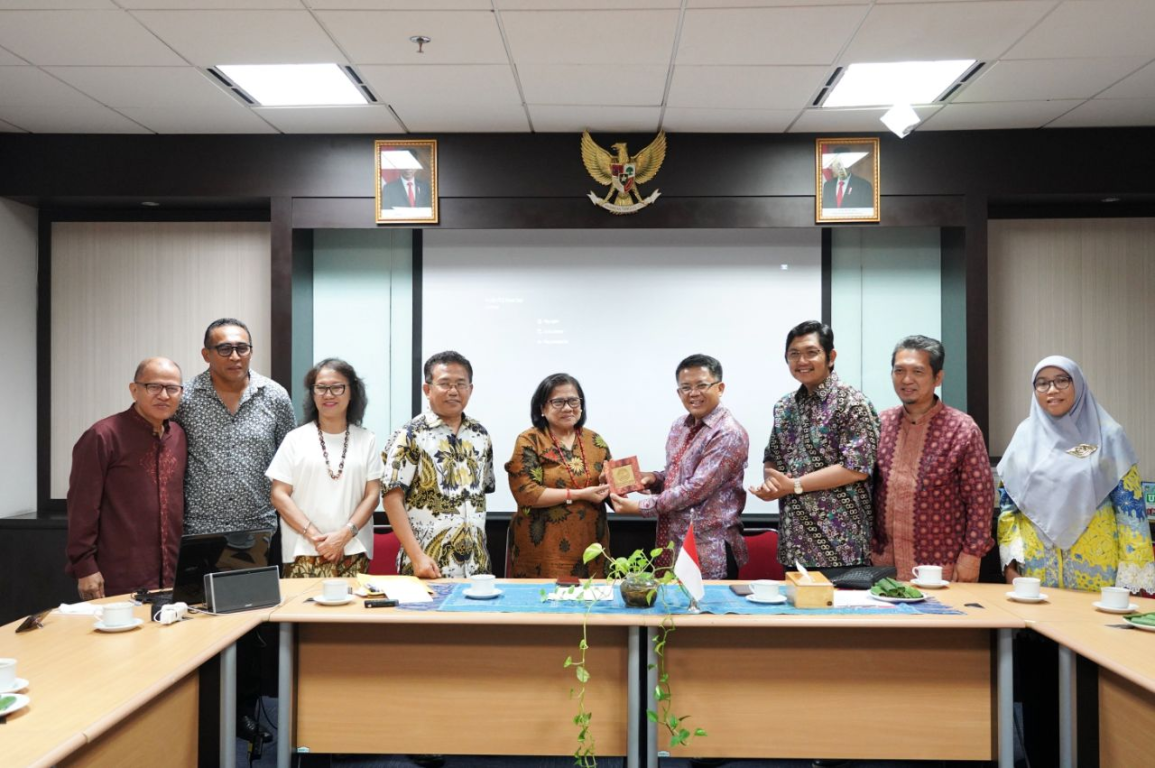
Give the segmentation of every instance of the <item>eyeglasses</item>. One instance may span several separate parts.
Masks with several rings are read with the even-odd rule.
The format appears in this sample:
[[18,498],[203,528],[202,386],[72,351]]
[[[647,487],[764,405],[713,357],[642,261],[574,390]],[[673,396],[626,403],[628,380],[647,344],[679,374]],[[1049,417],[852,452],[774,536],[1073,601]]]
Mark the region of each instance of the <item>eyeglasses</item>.
[[452,390],[455,390],[461,392],[466,391],[472,386],[471,382],[465,381],[460,381],[456,382],[437,382],[432,385],[442,392],[446,393]]
[[579,397],[571,397],[569,398],[556,398],[546,401],[554,408],[560,410],[568,405],[572,409],[577,410],[581,408],[582,401]]
[[171,397],[175,397],[181,394],[184,388],[182,385],[177,385],[156,383],[134,382],[136,384],[145,388],[149,395],[158,396],[162,391],[166,393]]
[[803,359],[812,362],[821,358],[823,354],[823,350],[819,349],[809,349],[804,351],[794,350],[790,351],[786,357],[789,362],[797,362]]
[[225,343],[214,347],[215,351],[223,358],[230,358],[234,352],[241,358],[247,357],[251,354],[253,347],[249,344],[229,344]]
[[719,380],[714,382],[706,383],[701,383],[694,385],[684,385],[677,388],[678,393],[683,396],[687,396],[693,393],[704,393],[714,386],[721,383]]
[[330,394],[333,396],[340,396],[344,394],[347,388],[347,384],[335,384],[333,385],[314,385],[313,392],[317,395],[325,395]]
[[1065,376],[1058,376],[1051,380],[1047,380],[1039,379],[1034,382],[1034,388],[1039,393],[1046,393],[1053,385],[1057,391],[1065,391],[1072,385],[1072,378]]

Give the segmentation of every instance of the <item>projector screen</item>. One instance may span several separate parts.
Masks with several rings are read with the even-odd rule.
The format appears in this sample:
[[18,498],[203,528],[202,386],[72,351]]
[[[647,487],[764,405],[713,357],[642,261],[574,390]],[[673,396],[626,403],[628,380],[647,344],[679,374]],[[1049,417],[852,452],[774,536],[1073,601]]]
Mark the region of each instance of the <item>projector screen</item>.
[[[762,482],[762,452],[771,431],[773,402],[796,387],[783,358],[786,332],[800,321],[821,318],[821,233],[816,230],[483,230],[426,230],[423,249],[421,357],[451,348],[465,355],[473,365],[475,390],[465,413],[486,426],[493,440],[497,491],[489,498],[488,510],[508,513],[516,509],[504,469],[519,433],[531,427],[529,403],[537,384],[550,373],[568,372],[581,382],[586,398],[587,427],[603,435],[615,457],[637,455],[643,471],[664,468],[664,445],[673,420],[687,416],[676,391],[675,367],[684,357],[700,351],[722,362],[726,387],[722,400],[749,433],[751,448],[745,477],[748,485]],[[750,497],[746,512],[773,512],[778,507]]]

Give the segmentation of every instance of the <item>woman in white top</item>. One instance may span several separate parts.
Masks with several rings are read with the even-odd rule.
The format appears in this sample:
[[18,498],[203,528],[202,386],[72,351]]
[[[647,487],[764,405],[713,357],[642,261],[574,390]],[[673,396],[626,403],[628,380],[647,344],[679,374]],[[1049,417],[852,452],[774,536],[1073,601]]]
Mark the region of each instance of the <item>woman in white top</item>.
[[360,426],[367,404],[364,384],[348,362],[331,357],[316,364],[305,377],[305,388],[312,395],[305,403],[303,424],[285,437],[266,473],[272,481],[271,501],[280,516],[285,577],[345,577],[367,572],[372,553],[373,535],[371,519],[379,497],[383,466],[373,433]]

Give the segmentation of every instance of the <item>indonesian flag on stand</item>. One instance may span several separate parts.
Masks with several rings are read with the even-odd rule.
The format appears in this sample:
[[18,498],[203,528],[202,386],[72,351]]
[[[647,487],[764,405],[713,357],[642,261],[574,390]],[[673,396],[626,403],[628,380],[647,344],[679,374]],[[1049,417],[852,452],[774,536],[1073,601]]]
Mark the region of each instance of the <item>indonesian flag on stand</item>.
[[694,599],[699,602],[704,596],[705,592],[695,540],[692,521],[677,556],[673,569],[676,576]]

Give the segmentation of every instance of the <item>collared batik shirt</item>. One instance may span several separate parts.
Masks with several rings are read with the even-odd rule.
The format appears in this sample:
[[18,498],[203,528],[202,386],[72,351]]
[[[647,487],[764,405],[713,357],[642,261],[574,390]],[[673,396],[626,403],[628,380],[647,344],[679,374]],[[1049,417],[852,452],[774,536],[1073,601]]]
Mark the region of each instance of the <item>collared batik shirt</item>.
[[[404,503],[412,530],[420,547],[437,565],[443,577],[451,578],[491,572],[485,533],[486,494],[495,491],[492,444],[488,433],[482,425],[464,415],[456,435],[435,413],[422,413],[394,432],[382,455],[386,470],[382,480],[382,494],[399,487],[404,490]],[[413,576],[413,565],[403,547],[398,554],[398,573]]]
[[873,405],[862,393],[844,383],[833,373],[811,394],[804,386],[780,399],[774,407],[774,424],[763,460],[790,477],[798,477],[835,464],[866,475],[868,479],[832,489],[787,495],[779,500],[781,517],[778,556],[781,563],[790,567],[797,560],[806,566],[839,567],[869,563],[872,526],[872,506],[869,477],[873,472],[879,436],[879,420]]
[[183,397],[175,418],[185,430],[188,442],[188,464],[185,488],[185,532],[193,534],[277,527],[278,516],[271,503],[271,482],[265,474],[282,440],[295,426],[295,411],[286,389],[252,370],[236,414],[232,414],[218,396],[208,370],[186,383]]
[[[666,470],[654,473],[657,481],[651,489],[655,495],[643,497],[639,504],[642,516],[658,518],[655,547],[665,547],[673,540],[675,554],[680,548],[692,521],[702,574],[705,579],[724,579],[728,575],[725,546],[728,542],[739,566],[746,564],[748,556],[740,517],[746,502],[746,493],[742,481],[749,454],[749,439],[746,431],[726,408],[719,406],[698,422],[691,416],[680,418],[672,425],[666,444]],[[657,563],[660,568],[672,565],[672,554],[667,550]]]
[[954,569],[963,554],[979,560],[995,544],[991,533],[995,497],[990,462],[981,431],[971,417],[938,401],[930,410],[913,422],[900,405],[881,413],[881,432],[874,488],[875,529],[873,547],[875,565],[895,565],[899,579],[910,580],[913,567],[922,564],[942,565],[944,579],[954,580]]

